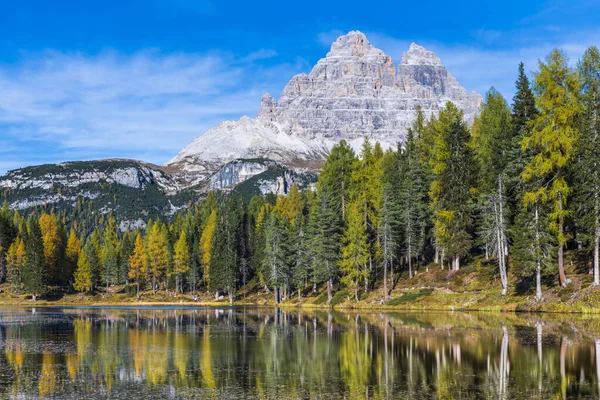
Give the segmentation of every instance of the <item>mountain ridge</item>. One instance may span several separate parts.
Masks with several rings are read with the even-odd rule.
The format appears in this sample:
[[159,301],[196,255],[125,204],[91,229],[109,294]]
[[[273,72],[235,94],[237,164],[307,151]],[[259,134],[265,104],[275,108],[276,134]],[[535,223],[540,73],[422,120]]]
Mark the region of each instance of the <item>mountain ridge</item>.
[[402,141],[416,114],[417,107],[421,107],[427,116],[437,113],[447,101],[452,101],[464,111],[466,120],[472,123],[482,101],[481,95],[474,92],[468,93],[449,72],[434,53],[414,43],[403,53],[401,62],[396,66],[392,58],[372,45],[361,31],[352,31],[334,41],[325,58],[320,59],[308,74],[304,73],[293,76],[277,101],[268,93],[262,96],[260,109],[255,118],[245,116],[236,121],[225,121],[196,138],[166,165],[201,174],[210,174],[216,167],[234,159],[260,156],[278,161],[289,167],[295,168],[302,164],[319,165],[334,144],[343,139],[357,150],[365,136],[389,148]]

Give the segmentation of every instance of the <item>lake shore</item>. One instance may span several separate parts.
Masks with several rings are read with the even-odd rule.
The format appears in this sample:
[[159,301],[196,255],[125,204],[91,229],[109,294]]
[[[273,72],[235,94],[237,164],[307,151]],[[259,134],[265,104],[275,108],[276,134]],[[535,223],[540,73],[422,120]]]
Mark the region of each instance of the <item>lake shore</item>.
[[[566,287],[561,287],[556,280],[549,279],[544,282],[544,300],[536,301],[531,287],[524,285],[516,277],[511,276],[508,294],[502,297],[500,282],[492,265],[477,264],[464,267],[459,271],[446,271],[430,266],[429,271],[420,271],[411,279],[402,274],[398,276],[387,299],[382,286],[371,288],[365,293],[363,289],[359,290],[359,302],[354,302],[354,291],[347,288],[336,287],[331,301],[328,305],[326,287],[318,287],[315,293],[309,288],[302,290],[298,299],[298,292],[294,291],[289,298],[279,304],[280,308],[299,309],[322,309],[380,311],[482,311],[515,312],[582,313],[600,313],[600,287],[591,287],[592,277],[573,267],[567,270],[571,283]],[[34,302],[29,294],[15,292],[6,284],[0,286],[0,306],[115,306],[142,307],[161,306],[230,307],[227,295],[216,301],[213,293],[198,292],[195,299],[188,293],[174,297],[173,291],[143,291],[139,302],[133,289],[123,285],[110,287],[107,295],[106,288],[101,287],[92,293],[85,294],[53,292]],[[237,293],[234,299],[234,306],[275,307],[274,297],[258,281],[251,281],[245,289]]]

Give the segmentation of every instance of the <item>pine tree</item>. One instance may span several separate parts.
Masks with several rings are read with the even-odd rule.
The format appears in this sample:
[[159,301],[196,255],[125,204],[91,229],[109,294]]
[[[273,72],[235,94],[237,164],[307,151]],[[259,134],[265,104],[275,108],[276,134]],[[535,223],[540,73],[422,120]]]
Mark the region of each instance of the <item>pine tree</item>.
[[26,256],[22,274],[23,283],[23,287],[25,291],[32,294],[34,302],[40,295],[47,293],[47,272],[43,238],[39,223],[34,219],[30,219],[27,225],[27,238],[25,243],[26,251]]
[[506,294],[508,286],[508,279],[506,263],[508,255],[507,217],[509,213],[506,195],[507,168],[509,157],[513,144],[511,117],[510,111],[503,97],[492,87],[486,95],[485,101],[480,114],[474,123],[472,139],[474,152],[474,157],[478,164],[479,177],[478,182],[479,200],[479,208],[482,218],[480,227],[487,256],[490,251],[497,256],[500,276],[503,288],[502,295]]
[[91,275],[91,271],[90,266],[87,255],[82,249],[78,257],[77,268],[74,274],[74,280],[73,287],[76,291],[81,292],[86,292],[91,290],[92,286]]
[[524,65],[520,62],[518,70],[518,78],[516,82],[516,92],[513,98],[511,121],[512,129],[512,145],[507,157],[506,176],[506,194],[509,212],[508,221],[513,253],[512,264],[516,274],[525,277],[536,275],[536,290],[539,300],[542,296],[541,283],[541,273],[547,263],[548,258],[544,256],[550,245],[543,226],[545,207],[527,207],[523,201],[523,196],[533,187],[533,182],[524,182],[521,177],[524,166],[528,163],[532,155],[531,151],[522,147],[523,138],[529,136],[533,122],[539,114],[535,104],[535,97],[528,78],[524,71]]
[[263,265],[263,274],[267,283],[273,290],[276,304],[280,302],[282,297],[282,289],[286,283],[286,280],[289,275],[290,267],[290,246],[288,233],[285,224],[285,220],[273,212],[269,214],[264,230],[265,243]]
[[142,238],[141,234],[138,233],[136,237],[133,251],[129,258],[129,264],[130,268],[128,273],[128,277],[136,282],[137,290],[137,298],[140,299],[140,288],[141,282],[145,277],[148,265],[148,260],[145,247]]
[[398,192],[398,202],[399,222],[403,235],[402,252],[408,261],[409,269],[409,278],[413,278],[413,261],[423,254],[429,216],[427,208],[428,194],[428,184],[424,167],[420,160],[420,138],[424,129],[420,124],[419,118],[408,132],[404,149],[398,148],[398,168],[396,173],[401,175],[395,180],[399,182],[397,186]]
[[430,195],[434,212],[434,228],[437,239],[451,257],[453,270],[458,270],[460,266],[460,258],[466,255],[471,247],[471,239],[472,221],[471,204],[473,196],[474,178],[475,178],[473,169],[474,163],[472,152],[469,145],[470,134],[462,119],[463,115],[452,102],[448,102],[440,114],[436,124],[437,136],[433,152],[432,167],[435,179],[431,186]]
[[323,165],[319,178],[320,185],[331,194],[333,202],[339,204],[342,220],[345,216],[346,204],[348,203],[349,197],[352,190],[353,175],[356,167],[356,155],[350,146],[343,140],[332,148],[326,160]]
[[211,248],[211,253],[210,265],[211,277],[209,283],[209,289],[218,293],[219,289],[227,292],[231,304],[233,304],[233,298],[235,291],[239,272],[238,268],[239,254],[240,215],[237,206],[236,199],[228,199],[221,203],[217,212],[217,224]]
[[5,199],[0,210],[0,283],[7,274],[5,270],[6,266],[5,264],[8,250],[16,238],[17,234],[17,230],[13,220],[13,215]]
[[369,260],[369,252],[368,239],[364,220],[362,207],[360,203],[349,203],[347,211],[347,222],[343,237],[343,245],[341,249],[339,262],[341,277],[341,282],[348,287],[353,287],[356,301],[358,302],[359,281],[364,280],[368,278],[368,270],[365,266]]
[[177,242],[174,247],[174,267],[173,272],[176,278],[176,294],[179,293],[180,287],[180,282],[182,282],[182,278],[188,271],[190,267],[189,265],[190,263],[189,248],[185,231],[182,231]]
[[547,58],[546,63],[540,62],[535,81],[535,88],[538,95],[536,101],[539,114],[533,122],[533,128],[523,140],[523,148],[533,153],[524,168],[522,176],[525,181],[539,180],[539,184],[525,194],[524,201],[529,204],[552,202],[549,218],[550,228],[558,244],[558,267],[560,284],[565,287],[567,283],[564,271],[563,254],[567,238],[564,231],[565,218],[570,214],[567,205],[571,190],[566,177],[567,170],[575,155],[578,137],[577,125],[580,112],[578,95],[579,83],[577,76],[570,70],[566,56],[556,49]]
[[582,226],[587,237],[593,244],[593,265],[594,277],[593,286],[598,286],[600,282],[600,52],[596,46],[587,49],[578,67],[581,84],[581,97],[583,109],[583,116],[581,120],[579,153],[576,165],[576,190],[578,223]]
[[118,273],[120,249],[119,248],[119,241],[116,223],[114,216],[111,215],[105,228],[102,246],[100,256],[103,272],[103,276],[106,287],[106,294],[108,295],[110,285],[115,283]]
[[328,305],[331,301],[333,284],[338,275],[338,266],[337,262],[340,248],[341,230],[341,215],[332,194],[326,186],[319,187],[317,198],[317,207],[315,219],[314,266],[315,278],[316,283],[327,282]]

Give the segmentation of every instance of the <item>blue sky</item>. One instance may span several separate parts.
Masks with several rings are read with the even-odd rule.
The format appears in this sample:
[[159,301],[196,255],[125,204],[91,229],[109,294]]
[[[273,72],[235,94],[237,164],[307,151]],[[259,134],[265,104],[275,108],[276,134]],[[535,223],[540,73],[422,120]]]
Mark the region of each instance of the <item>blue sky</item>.
[[509,100],[512,96],[517,63],[524,60],[528,71],[535,70],[537,61],[555,47],[563,48],[575,63],[588,45],[600,45],[600,1],[452,1],[404,2],[302,1],[122,0],[85,1],[0,0],[0,173],[23,166],[62,161],[119,157],[136,158],[162,165],[193,139],[222,120],[254,115],[258,111],[261,95],[267,91],[277,98],[291,76],[308,70],[323,56],[336,37],[351,30],[362,30],[372,43],[386,52],[398,63],[403,53],[413,41],[433,50],[466,89],[484,92],[494,84]]

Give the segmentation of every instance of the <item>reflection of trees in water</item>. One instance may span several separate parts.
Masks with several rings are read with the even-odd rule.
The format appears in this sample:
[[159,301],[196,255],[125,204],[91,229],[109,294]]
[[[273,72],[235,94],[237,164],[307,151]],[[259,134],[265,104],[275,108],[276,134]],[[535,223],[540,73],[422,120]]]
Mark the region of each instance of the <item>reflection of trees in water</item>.
[[43,397],[58,395],[82,397],[87,394],[119,397],[118,393],[178,393],[182,396],[212,398],[248,396],[260,398],[305,398],[321,393],[346,398],[515,398],[566,398],[597,395],[600,378],[600,335],[589,336],[598,326],[596,322],[583,320],[567,326],[560,318],[556,321],[525,316],[451,313],[427,314],[358,314],[320,311],[298,312],[230,309],[226,310],[198,309],[194,310],[100,310],[94,311],[66,310],[47,318],[38,312],[39,320],[24,318],[26,322],[0,325],[1,363],[6,371],[0,386],[0,397],[24,394]]

